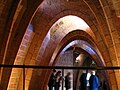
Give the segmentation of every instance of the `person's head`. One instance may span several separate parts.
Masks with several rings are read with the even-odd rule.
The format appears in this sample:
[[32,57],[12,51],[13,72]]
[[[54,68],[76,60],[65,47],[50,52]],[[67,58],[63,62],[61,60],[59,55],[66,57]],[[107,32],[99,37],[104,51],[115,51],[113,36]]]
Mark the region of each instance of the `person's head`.
[[86,73],[86,70],[81,71],[84,73]]
[[96,72],[95,71],[91,71],[91,74],[94,75],[95,75]]
[[56,74],[56,76],[61,76],[61,71],[58,71]]

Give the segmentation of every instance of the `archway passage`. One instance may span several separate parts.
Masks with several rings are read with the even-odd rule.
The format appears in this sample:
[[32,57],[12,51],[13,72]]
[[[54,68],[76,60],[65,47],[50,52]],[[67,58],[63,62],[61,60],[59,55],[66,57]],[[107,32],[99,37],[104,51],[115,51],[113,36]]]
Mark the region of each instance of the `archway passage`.
[[[120,60],[120,43],[119,36],[120,38],[119,27],[120,27],[119,14],[120,7],[119,6],[120,1],[105,0],[107,1],[101,0],[94,1],[92,0],[56,0],[58,1],[52,0],[35,0],[37,1],[29,0],[30,1],[22,0],[18,1],[10,0],[7,2],[6,0],[2,0],[0,3],[0,43],[0,64],[21,65],[41,65],[45,66],[50,65],[54,66],[57,62],[61,62],[57,59],[67,51],[71,50],[75,47],[83,53],[88,56],[95,61],[98,66],[119,66]],[[49,70],[29,69],[25,69],[25,90],[46,90],[50,72]],[[2,68],[0,74],[0,87],[4,90],[9,90],[13,89],[20,90],[23,88],[23,78],[21,69],[12,69]],[[120,90],[119,70],[109,70],[111,71],[106,71],[107,79],[111,90]]]

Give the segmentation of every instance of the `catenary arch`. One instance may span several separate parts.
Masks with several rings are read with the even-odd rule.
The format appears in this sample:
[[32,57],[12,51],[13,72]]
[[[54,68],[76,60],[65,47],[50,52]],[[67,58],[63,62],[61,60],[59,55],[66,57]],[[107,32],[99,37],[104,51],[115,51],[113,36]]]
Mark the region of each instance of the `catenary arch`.
[[[104,66],[104,64],[102,63],[100,58],[96,51],[91,48],[93,47],[86,42],[87,41],[79,40],[75,40],[71,42],[67,45],[67,48],[66,46],[64,52],[63,50],[59,53],[62,54],[67,51],[70,50],[74,51],[74,50],[78,52],[78,53],[82,52],[83,53],[89,57],[92,59],[90,60],[94,60],[97,64],[99,66]],[[74,42],[76,43],[73,43]],[[72,44],[71,45],[71,43],[72,43]],[[69,46],[69,44],[70,44],[70,45]],[[82,64],[81,63],[81,65],[82,65]]]
[[[20,31],[21,31],[21,29],[17,30]],[[29,11],[31,12],[31,8]],[[33,7],[32,6],[32,8],[33,8]],[[26,17],[26,16],[25,15],[25,17]],[[13,43],[13,45],[14,45],[14,44]],[[12,50],[12,49],[11,48],[11,50]],[[14,52],[14,51],[13,50],[13,52]],[[4,76],[4,75],[3,74],[3,76]]]
[[[56,56],[55,57],[53,53],[53,56],[54,58],[50,59],[55,61],[54,62],[53,65],[56,63],[57,58],[64,47],[69,43],[74,40],[78,40],[76,39],[81,40],[82,40],[86,41],[94,47],[95,47],[95,45],[94,41],[88,34],[83,31],[79,30],[78,30],[71,32],[68,34],[63,38],[54,52]],[[47,84],[46,82],[45,86]],[[47,79],[46,77],[46,79],[45,82]],[[47,73],[46,75],[48,75]],[[50,63],[50,65],[51,65],[51,64]],[[49,72],[48,71],[48,73],[49,73]],[[52,61],[52,62],[53,62],[53,61]]]
[[[63,41],[60,42],[60,44],[59,44],[61,47],[58,47],[59,48],[59,50],[57,49],[58,51],[57,55],[55,59],[52,59],[52,60],[57,60],[57,58],[60,53],[62,50],[68,44],[68,42],[72,41],[72,40],[75,40],[75,39],[81,39],[81,40],[84,40],[87,41],[89,44],[93,45],[93,47],[96,47],[95,44],[94,40],[92,40],[92,38],[86,33],[84,31],[78,30],[78,32],[72,31],[75,32],[77,34],[71,35],[72,34],[71,32],[69,33],[70,34],[70,37],[68,38],[67,35],[63,38]],[[109,72],[108,72],[108,80],[110,81],[111,77],[109,76]],[[115,75],[115,73],[112,73],[113,75]],[[108,66],[104,64],[104,66]],[[110,85],[112,89],[112,85]],[[114,77],[114,80],[115,80],[115,77]],[[108,83],[111,84],[111,82]],[[55,62],[54,64],[56,63],[56,61]],[[99,56],[101,56],[100,54]],[[97,63],[98,61],[96,61]],[[96,52],[99,53],[99,52]],[[102,58],[100,57],[102,59],[103,57]],[[112,69],[111,72],[112,72]],[[80,32],[82,32],[80,33]],[[66,40],[64,41],[64,40]],[[61,44],[63,44],[61,45]],[[79,32],[79,33],[78,33]],[[69,35],[68,35],[69,36]],[[90,39],[91,39],[91,40]],[[66,42],[65,41],[66,41]],[[56,53],[56,52],[55,52]],[[53,54],[54,55],[54,54]],[[109,56],[108,56],[109,57]],[[104,61],[103,61],[104,62]],[[114,72],[114,71],[113,71]]]
[[[55,51],[54,51],[55,55],[59,55],[62,50],[64,49],[65,46],[68,45],[71,42],[75,40],[82,40],[88,42],[92,47],[91,48],[93,48],[95,52],[97,52],[99,56],[102,59],[101,55],[99,55],[99,53],[97,52],[97,48],[95,42],[90,35],[86,33],[85,31],[82,30],[76,30],[69,33],[61,41]],[[54,54],[53,55],[54,58],[52,58],[52,60],[57,60],[55,58],[57,58],[57,56],[55,57]],[[58,53],[56,54],[56,52]],[[104,63],[104,61],[102,61]],[[96,49],[96,51],[95,50]],[[89,46],[89,45],[88,45]],[[93,47],[94,47],[94,48]],[[105,64],[104,65],[105,65]]]
[[[23,37],[27,28],[28,24],[31,22],[32,18],[37,10],[37,9],[42,2],[44,0],[38,0],[37,2],[32,0],[29,0],[29,4],[28,5],[27,3],[27,8],[25,8],[26,6],[23,5],[23,7],[20,12],[23,12],[19,14],[18,13],[19,9],[18,7],[21,2],[22,1],[15,1],[11,0],[10,2],[5,5],[10,7],[3,8],[6,10],[8,9],[8,13],[6,13],[8,15],[4,15],[5,13],[4,11],[2,14],[2,15],[7,16],[9,17],[6,17],[6,24],[2,24],[7,26],[2,26],[4,27],[3,31],[5,31],[3,35],[1,36],[4,37],[4,40],[2,40],[4,46],[3,47],[4,51],[3,49],[2,52],[4,55],[1,59],[1,62],[3,59],[3,64],[8,64],[13,65],[13,64],[15,60],[16,55],[20,45]],[[5,69],[3,68],[1,76],[1,87],[2,85],[5,90],[6,90],[8,85],[9,80],[11,72],[11,69]],[[10,32],[9,34],[7,33]],[[8,5],[9,4],[11,5]]]
[[[94,20],[92,21],[91,19],[89,19],[89,17],[88,17],[86,15],[79,11],[73,11],[73,10],[66,10],[58,14],[58,16],[57,16],[55,18],[51,20],[51,22],[49,23],[49,25],[45,28],[45,32],[47,32],[52,25],[53,25],[54,22],[56,22],[56,20],[60,19],[62,17],[66,15],[71,15],[72,14],[72,15],[75,15],[80,17],[83,18],[89,25],[93,31],[96,36],[96,37],[98,37],[98,36],[103,37],[99,33],[100,32],[100,29],[98,28],[99,24],[98,24],[98,20]],[[101,38],[100,39],[99,38],[95,38],[95,39],[98,39],[96,41],[98,41],[99,42],[101,40]],[[105,44],[103,38],[102,39],[104,44]],[[100,50],[103,50],[103,49],[100,49]],[[109,63],[111,63],[110,61]],[[95,18],[94,18],[95,19]],[[37,31],[38,32],[38,31]],[[46,35],[46,34],[45,34]],[[41,41],[42,41],[42,40]],[[41,42],[42,43],[42,42]],[[109,55],[108,55],[109,56]]]
[[[99,31],[95,31],[100,29],[97,29],[97,24],[95,24],[93,23],[93,25],[91,26],[93,31],[96,36],[96,37],[98,37],[98,36],[103,37],[99,34]],[[66,13],[62,13],[62,15],[61,16],[65,15],[65,14],[67,15],[73,13],[74,16],[74,12],[71,11],[69,12],[66,11]],[[96,38],[97,40],[95,41],[96,42],[96,41],[100,41],[101,40],[101,38],[99,39],[99,38]],[[52,24],[50,26],[48,25],[48,27],[47,28],[50,29],[48,27],[51,27],[52,24],[54,23],[51,20]],[[60,16],[57,17],[57,20],[60,18]],[[102,43],[105,44],[104,41],[102,40]],[[84,17],[84,14],[83,17],[84,19],[88,19]],[[89,22],[89,20],[85,20]],[[100,50],[104,50],[104,49],[100,49]],[[76,16],[78,13],[76,13]],[[82,16],[82,13],[80,14]],[[108,57],[109,57],[109,54],[108,54]],[[47,29],[45,31],[48,30]],[[104,46],[106,48],[105,45]],[[53,21],[55,22],[54,20]],[[111,62],[108,62],[111,63]],[[76,11],[77,12],[77,11]],[[78,15],[79,16],[79,15]],[[91,21],[92,22],[92,21]],[[103,38],[102,38],[103,39]],[[99,43],[98,43],[99,44]],[[101,52],[101,51],[100,51]],[[108,53],[108,52],[107,52]],[[110,61],[110,60],[109,60]]]
[[[74,61],[72,61],[78,65],[79,63],[79,66],[83,66],[84,68],[84,64],[90,61],[89,60],[89,59],[93,61],[94,61],[96,66],[104,66],[100,64],[102,63],[101,62],[97,63],[99,62],[96,63],[96,61],[100,61],[96,54],[95,55],[93,51],[93,53],[89,52],[92,50],[88,51],[90,50],[83,50],[85,49],[79,46],[81,46],[79,42],[78,45],[74,44],[66,49],[68,50],[66,51],[70,51],[71,50],[73,54],[73,50],[81,55],[84,55],[84,59],[80,59],[77,63]],[[108,74],[106,70],[101,70],[103,71],[99,70],[97,72],[97,76],[98,74],[100,78],[99,81],[102,82],[100,81],[105,80],[109,87],[110,87],[109,83],[107,82],[111,82],[110,81],[108,77]],[[78,70],[76,73],[76,75],[74,76],[77,76],[73,78],[76,78],[74,80],[74,84],[72,84],[76,86],[74,87],[75,89],[79,87],[79,80],[81,73],[82,70]],[[89,67],[90,64],[91,63],[87,64]],[[75,49],[74,47],[75,45]],[[64,55],[64,52],[63,53]]]
[[[71,50],[73,54],[73,51],[77,52],[77,53],[85,55],[85,56],[84,59],[80,59],[80,61],[77,61],[79,65],[80,66],[84,66],[85,61],[87,63],[88,62],[85,58],[86,56],[88,58],[89,56],[89,59],[94,61],[96,64],[97,67],[98,66],[105,66],[101,64],[103,63],[101,63],[100,60],[99,56],[97,56],[97,52],[96,54],[93,50],[92,51],[90,47],[92,46],[88,45],[89,44],[84,41],[80,40],[78,40],[77,39],[78,43],[76,42],[77,43],[73,43],[69,45],[70,44],[66,45],[69,46],[67,48],[65,47],[66,48],[63,52],[61,56],[60,54],[60,58],[64,53],[65,52]],[[110,84],[109,83],[107,83],[111,81],[109,80],[107,71],[105,70],[99,71],[99,69],[97,73],[99,73],[99,75],[102,79],[99,80],[101,81],[103,78],[106,82],[106,83]],[[75,74],[77,74],[76,80],[75,78],[74,81],[75,79],[74,84],[76,87],[73,88],[75,88],[79,87],[79,79],[81,74],[80,73],[82,72],[77,71],[79,72]],[[85,50],[85,44],[87,46]],[[99,62],[96,63],[97,62],[95,61],[99,61]],[[74,63],[76,62],[74,61],[73,61]],[[79,41],[81,41],[80,42],[79,44]],[[73,40],[72,42],[74,42]],[[84,45],[81,45],[82,44]],[[59,56],[58,57],[59,59]]]
[[[66,15],[72,15],[69,13],[74,13],[72,11],[68,12],[69,10],[65,12],[67,13],[62,13],[61,16]],[[42,33],[42,34],[42,39],[39,40],[42,41],[42,40],[46,31],[46,28],[51,27],[48,25],[49,26],[44,29],[44,33]],[[44,65],[44,61],[43,63],[41,59],[41,63],[40,61],[41,65]],[[55,43],[59,43],[59,39],[58,41]],[[41,36],[40,36],[39,36],[36,38],[41,37]],[[42,44],[37,45],[40,46]],[[63,33],[66,34],[68,33]],[[62,38],[64,37],[59,37]],[[76,12],[77,14],[77,11]],[[82,13],[81,12],[81,14],[82,14]],[[60,17],[59,16],[59,18],[60,18]],[[51,22],[52,22],[52,21],[51,20]],[[52,25],[52,24],[51,23],[51,25]],[[36,31],[35,30],[35,32],[36,32]],[[37,32],[38,32],[38,31],[37,30]],[[40,33],[40,32],[39,31],[39,33]],[[89,33],[89,32],[88,31],[88,33]],[[94,36],[94,35],[93,34],[93,36]],[[33,41],[33,43],[34,43],[34,42]],[[42,43],[43,42],[41,42],[41,43]],[[31,47],[32,47],[32,46],[31,45]]]

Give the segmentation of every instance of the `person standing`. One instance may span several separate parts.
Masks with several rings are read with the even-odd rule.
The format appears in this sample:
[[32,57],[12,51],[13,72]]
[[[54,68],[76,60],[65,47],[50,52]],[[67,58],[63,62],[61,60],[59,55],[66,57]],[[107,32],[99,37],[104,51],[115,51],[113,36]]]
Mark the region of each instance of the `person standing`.
[[61,85],[61,81],[62,83],[63,78],[61,74],[61,71],[58,71],[55,76],[56,77],[55,90],[59,90],[59,89]]
[[71,76],[70,78],[71,73],[69,71],[65,77],[65,86],[66,90],[69,90],[71,87]]
[[86,71],[83,71],[82,75],[81,75],[79,80],[80,82],[80,90],[87,90],[87,82],[86,77],[87,79],[87,75]]
[[99,86],[99,82],[98,77],[99,76],[95,75],[95,71],[92,71],[89,81],[90,86],[90,90],[98,90]]
[[55,85],[56,77],[55,76],[56,70],[54,68],[53,70],[48,83],[49,90],[53,90],[53,88]]

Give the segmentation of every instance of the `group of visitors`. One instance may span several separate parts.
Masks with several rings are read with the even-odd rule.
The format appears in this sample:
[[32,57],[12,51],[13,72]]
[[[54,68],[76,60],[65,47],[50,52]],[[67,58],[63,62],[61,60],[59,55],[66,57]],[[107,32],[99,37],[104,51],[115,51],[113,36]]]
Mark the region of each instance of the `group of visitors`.
[[83,71],[82,76],[81,74],[79,81],[80,79],[80,90],[109,90],[107,89],[107,85],[105,81],[104,79],[103,82],[100,83],[99,77],[96,73],[95,71],[91,71],[88,76],[88,73],[85,71]]
[[[65,77],[64,78],[61,74],[61,71],[57,71],[57,73],[55,69],[54,69],[50,77],[48,84],[49,90],[55,90],[59,90],[63,80],[65,82],[65,86],[66,90],[69,90],[71,87],[71,76],[70,78],[71,73],[69,71]],[[53,88],[54,88],[55,89],[53,89]]]
[[91,75],[89,76],[89,80],[87,80],[87,73],[85,72],[83,72],[80,78],[80,82],[81,86],[80,84],[80,90],[98,90],[99,86],[99,80],[97,75],[95,75],[95,71],[91,71]]
[[[95,71],[92,71],[88,73],[89,72],[83,71],[83,73],[81,75],[79,81],[80,79],[80,89],[78,90],[109,90],[107,89],[107,85],[105,81],[105,80],[101,83],[100,84],[99,77],[96,73]],[[61,85],[64,80],[65,85],[64,83],[64,85],[66,89],[67,90],[71,89],[71,75],[70,77],[71,73],[69,71],[64,78],[62,75],[62,72],[61,71],[57,71],[57,73],[55,69],[53,70],[48,83],[49,90],[60,90]],[[103,89],[100,89],[101,88]]]

